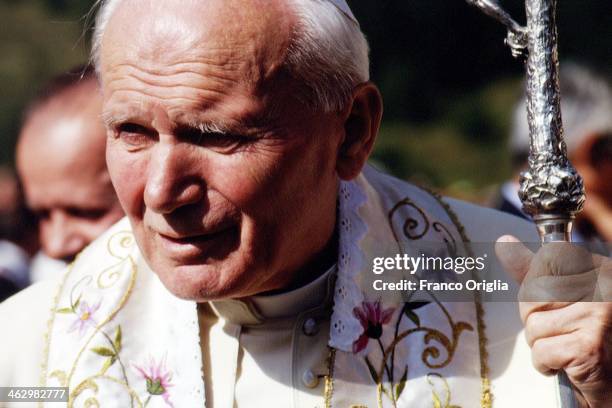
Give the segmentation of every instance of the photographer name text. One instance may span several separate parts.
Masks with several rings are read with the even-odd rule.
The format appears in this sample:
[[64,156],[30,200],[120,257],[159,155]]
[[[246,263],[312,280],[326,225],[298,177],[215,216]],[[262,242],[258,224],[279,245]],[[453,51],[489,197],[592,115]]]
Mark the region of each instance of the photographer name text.
[[[393,281],[380,279],[374,280],[372,284],[374,291],[429,291],[433,292],[448,291],[453,292],[466,290],[487,292],[508,291],[509,287],[508,283],[498,279],[490,280],[469,279],[461,281],[457,278],[467,271],[479,272],[485,270],[487,254],[477,257],[453,257],[427,256],[422,254],[418,256],[410,256],[406,254],[398,254],[391,257],[377,257],[372,260],[372,274],[381,275],[389,271],[401,271],[403,276],[407,274],[413,276],[413,279],[402,279]],[[445,275],[452,279],[425,279],[426,274],[431,274],[439,277]]]

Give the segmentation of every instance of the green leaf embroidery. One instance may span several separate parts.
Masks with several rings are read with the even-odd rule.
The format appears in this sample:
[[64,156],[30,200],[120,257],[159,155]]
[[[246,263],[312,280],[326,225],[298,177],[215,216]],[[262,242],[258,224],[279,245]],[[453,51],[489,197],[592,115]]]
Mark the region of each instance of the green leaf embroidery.
[[96,348],[92,348],[91,351],[101,356],[108,357],[115,357],[115,352],[112,350],[108,348],[104,347],[94,347]]
[[420,320],[417,314],[411,310],[409,309],[405,309],[405,315],[418,327],[420,327]]
[[426,301],[416,301],[414,302],[409,302],[405,303],[405,308],[408,310],[415,310],[427,305],[428,304],[432,302]]
[[408,371],[408,367],[406,366],[404,373],[401,378],[398,384],[396,384],[395,389],[395,400],[397,401],[401,395],[405,387],[407,380]]
[[162,395],[165,391],[164,387],[162,386],[161,381],[160,379],[156,379],[154,380],[150,378],[147,378],[146,381],[147,388],[147,392],[152,395]]
[[367,356],[366,355],[365,359],[368,369],[373,380],[376,384],[379,384],[380,383],[377,372],[369,360]]
[[76,301],[73,305],[71,305],[73,311],[76,313],[76,309],[77,309],[80,303],[81,297],[82,296],[79,296]]
[[115,348],[117,351],[118,353],[121,349],[122,345],[122,335],[121,326],[119,325],[116,330],[115,334],[115,338],[113,344]]
[[68,307],[64,308],[58,309],[57,308],[56,313],[66,314],[70,314],[75,312],[74,311],[72,308]]
[[101,374],[105,374],[108,369],[115,363],[116,359],[116,357],[114,356],[106,359],[101,371]]

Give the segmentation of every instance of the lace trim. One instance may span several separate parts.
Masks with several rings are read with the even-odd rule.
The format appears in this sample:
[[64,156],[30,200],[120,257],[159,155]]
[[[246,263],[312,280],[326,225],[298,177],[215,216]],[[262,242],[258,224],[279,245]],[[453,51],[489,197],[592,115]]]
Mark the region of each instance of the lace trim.
[[362,303],[364,296],[357,283],[356,279],[363,267],[364,256],[360,248],[361,241],[366,234],[368,227],[357,212],[368,201],[365,193],[357,183],[353,181],[348,182],[342,181],[339,188],[339,250],[337,279],[334,292],[334,305],[331,320],[331,329],[329,346],[344,351],[350,352],[354,341],[363,333],[363,328],[353,313],[353,309]]

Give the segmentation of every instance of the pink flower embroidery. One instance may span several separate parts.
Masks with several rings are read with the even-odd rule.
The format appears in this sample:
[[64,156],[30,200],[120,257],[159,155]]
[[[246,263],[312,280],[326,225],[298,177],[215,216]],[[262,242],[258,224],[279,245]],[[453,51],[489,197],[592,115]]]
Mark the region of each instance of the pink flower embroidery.
[[354,314],[360,322],[364,330],[361,336],[353,343],[353,353],[358,353],[367,347],[369,339],[378,339],[382,336],[383,330],[383,325],[389,323],[390,320],[395,309],[393,308],[383,309],[379,300],[372,302],[363,301],[361,306],[353,309]]
[[143,366],[139,366],[133,363],[132,366],[146,382],[147,392],[150,394],[147,403],[152,396],[161,395],[168,406],[173,407],[173,405],[170,400],[170,395],[167,389],[173,386],[171,382],[172,377],[172,373],[166,369],[166,357],[164,356],[158,363],[151,357],[149,357],[149,361],[147,365]]
[[73,310],[76,315],[76,319],[69,328],[67,332],[72,332],[78,330],[79,335],[82,336],[86,331],[88,327],[95,327],[97,323],[93,317],[94,313],[98,310],[100,306],[100,302],[96,303],[95,305],[91,306],[85,301],[83,301],[78,303],[77,310]]

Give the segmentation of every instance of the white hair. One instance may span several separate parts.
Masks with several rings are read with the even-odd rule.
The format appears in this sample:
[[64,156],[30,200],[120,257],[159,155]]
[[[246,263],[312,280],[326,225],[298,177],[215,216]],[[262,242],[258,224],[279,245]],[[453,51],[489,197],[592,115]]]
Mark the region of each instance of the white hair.
[[[585,67],[572,62],[562,65],[560,72],[561,110],[564,133],[564,139],[566,143],[569,155],[581,144],[585,137],[595,134],[612,132],[612,91],[606,81],[594,74]],[[526,97],[524,96],[515,108],[510,141],[510,147],[515,155],[527,155],[529,148],[529,132],[526,109]]]
[[[369,49],[366,39],[357,22],[350,18],[329,0],[288,0],[297,17],[297,24],[290,42],[285,62],[285,66],[292,78],[302,83],[306,89],[298,96],[310,108],[327,112],[336,112],[345,108],[356,86],[369,80]],[[99,8],[96,19],[92,43],[92,62],[99,73],[100,55],[102,39],[108,23],[118,6],[124,0],[99,0],[95,3]]]

